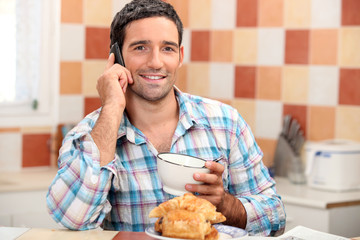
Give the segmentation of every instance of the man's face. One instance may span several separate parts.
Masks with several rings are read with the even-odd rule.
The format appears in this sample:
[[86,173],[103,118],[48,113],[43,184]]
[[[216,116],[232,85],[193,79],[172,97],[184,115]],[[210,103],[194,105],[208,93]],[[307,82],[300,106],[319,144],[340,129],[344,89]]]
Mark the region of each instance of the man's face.
[[183,50],[178,43],[178,32],[175,23],[164,17],[152,17],[131,22],[127,27],[122,51],[126,67],[130,70],[134,80],[134,84],[129,86],[130,90],[129,94],[133,93],[143,99],[150,101],[158,101],[165,97],[172,89],[176,79],[176,72],[181,65],[183,60]]

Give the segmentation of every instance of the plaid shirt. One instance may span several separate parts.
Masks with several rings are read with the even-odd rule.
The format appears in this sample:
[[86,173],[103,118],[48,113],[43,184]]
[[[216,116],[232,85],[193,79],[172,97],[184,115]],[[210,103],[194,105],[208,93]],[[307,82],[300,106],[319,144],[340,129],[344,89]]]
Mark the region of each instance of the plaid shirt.
[[[49,189],[47,200],[48,209],[53,218],[67,228],[79,230],[93,229],[101,225],[104,229],[124,231],[144,231],[146,227],[150,226],[157,220],[148,218],[149,212],[159,204],[173,197],[163,191],[157,170],[156,159],[157,151],[142,132],[131,124],[125,112],[119,127],[115,159],[105,166],[100,167],[100,153],[90,134],[102,109],[98,109],[87,116],[65,136],[59,158],[59,170]],[[172,139],[171,152],[186,154],[210,160],[223,157],[222,164],[226,167],[223,176],[224,189],[238,198],[243,204],[247,213],[247,224],[246,229],[250,235],[267,235],[282,232],[285,226],[285,212],[280,196],[276,194],[275,184],[262,162],[262,154],[248,126],[236,110],[229,106],[215,101],[176,91],[177,100],[180,108],[179,121],[174,135]]]

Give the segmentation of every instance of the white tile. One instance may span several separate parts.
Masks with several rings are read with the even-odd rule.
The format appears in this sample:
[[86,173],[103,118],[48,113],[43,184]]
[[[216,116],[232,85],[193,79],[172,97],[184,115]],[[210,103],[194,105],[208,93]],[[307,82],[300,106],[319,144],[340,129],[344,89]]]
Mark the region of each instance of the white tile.
[[132,0],[113,0],[112,3],[112,13],[114,17],[118,11],[119,12],[125,5],[131,1]]
[[21,170],[22,162],[22,134],[20,133],[0,133],[0,171],[19,171]]
[[226,0],[226,4],[225,5],[223,0],[212,0],[212,28],[215,29],[232,29],[236,27],[236,1],[234,0]]
[[276,28],[269,28],[265,29],[263,28],[259,28],[258,35],[258,64],[261,65],[279,66],[284,64],[284,54],[285,34],[284,29]]
[[63,124],[72,123],[77,123],[84,118],[84,97],[80,95],[60,95],[59,106],[59,123]]
[[256,137],[273,139],[277,139],[280,133],[282,124],[282,116],[283,110],[282,112],[283,107],[281,102],[277,101],[268,101],[258,100],[256,103],[256,122],[255,135]]
[[308,98],[309,104],[314,105],[332,106],[336,106],[338,102],[339,75],[339,71],[338,67],[334,66],[311,66],[309,73],[309,91]]
[[184,63],[188,63],[190,62],[191,48],[191,31],[188,29],[184,29],[183,34],[182,44],[184,47]]
[[234,65],[230,64],[220,63],[212,63],[214,64],[210,64],[210,97],[214,98],[223,99],[230,99],[234,98],[234,73],[235,69]]
[[84,60],[85,54],[85,28],[83,25],[79,24],[61,24],[61,29],[60,52],[60,60],[67,61],[79,61]]
[[341,0],[312,0],[311,13],[311,27],[314,28],[335,28],[340,27],[341,19]]

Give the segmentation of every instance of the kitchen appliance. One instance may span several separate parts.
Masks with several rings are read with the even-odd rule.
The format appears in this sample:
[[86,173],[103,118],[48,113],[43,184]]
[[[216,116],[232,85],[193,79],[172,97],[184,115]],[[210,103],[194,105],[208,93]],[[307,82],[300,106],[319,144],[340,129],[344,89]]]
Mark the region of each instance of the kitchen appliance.
[[305,144],[306,170],[307,182],[310,187],[333,191],[343,191],[360,189],[360,143],[347,140],[326,140],[328,141],[314,142],[308,142]]

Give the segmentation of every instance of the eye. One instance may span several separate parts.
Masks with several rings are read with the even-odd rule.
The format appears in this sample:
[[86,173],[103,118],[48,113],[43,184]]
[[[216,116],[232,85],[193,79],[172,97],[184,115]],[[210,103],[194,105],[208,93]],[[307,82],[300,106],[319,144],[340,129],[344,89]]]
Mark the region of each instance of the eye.
[[169,47],[165,47],[164,50],[164,51],[171,52],[175,52],[175,49],[171,47],[167,46]]
[[142,51],[146,49],[145,48],[144,46],[136,46],[135,49],[136,50]]

